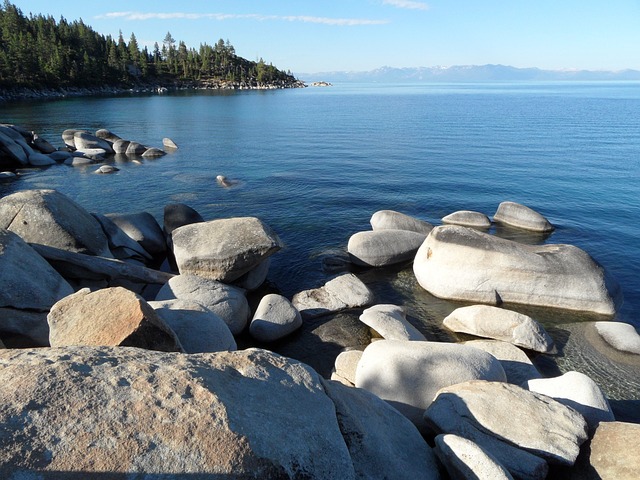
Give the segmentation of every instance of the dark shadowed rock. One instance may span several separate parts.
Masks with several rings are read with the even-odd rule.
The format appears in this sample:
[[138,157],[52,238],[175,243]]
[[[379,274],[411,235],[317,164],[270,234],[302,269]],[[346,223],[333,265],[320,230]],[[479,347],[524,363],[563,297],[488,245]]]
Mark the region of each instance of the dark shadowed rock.
[[139,213],[123,214],[110,213],[105,215],[126,234],[135,241],[147,252],[154,256],[165,254],[167,249],[164,235],[160,226],[154,217],[149,212],[137,212]]
[[204,222],[203,218],[197,211],[185,204],[179,203],[175,203],[173,204],[169,204],[165,206],[164,211],[163,229],[166,235],[171,235],[174,230],[185,225],[202,222]]

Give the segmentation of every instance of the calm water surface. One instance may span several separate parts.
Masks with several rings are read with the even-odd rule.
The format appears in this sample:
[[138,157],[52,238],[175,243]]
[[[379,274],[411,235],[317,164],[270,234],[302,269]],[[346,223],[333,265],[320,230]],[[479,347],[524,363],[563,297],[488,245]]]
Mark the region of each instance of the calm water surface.
[[[369,217],[379,209],[393,209],[440,225],[440,218],[459,209],[476,210],[492,216],[501,200],[517,201],[540,211],[558,228],[545,242],[575,244],[590,253],[620,284],[625,298],[617,318],[640,327],[640,110],[640,83],[546,83],[542,84],[440,85],[407,85],[345,84],[332,87],[291,90],[70,99],[41,102],[24,102],[0,105],[0,121],[18,124],[37,132],[59,147],[64,128],[109,129],[121,137],[160,147],[164,136],[171,138],[181,147],[176,152],[156,160],[120,163],[117,175],[94,175],[95,167],[81,168],[61,165],[27,173],[16,182],[0,184],[1,196],[23,189],[56,188],[91,210],[99,213],[149,211],[161,222],[164,204],[184,201],[208,219],[252,215],[262,218],[280,234],[287,247],[273,258],[270,280],[286,295],[322,284],[330,274],[322,270],[322,257],[345,247],[351,234],[369,227]],[[379,289],[382,301],[404,303],[427,330],[438,330],[439,321],[456,305],[436,300],[417,287],[408,268],[363,273],[363,279]],[[557,312],[547,312],[537,315],[545,325],[575,322],[581,318]],[[219,173],[240,181],[238,186],[225,190],[214,181]]]

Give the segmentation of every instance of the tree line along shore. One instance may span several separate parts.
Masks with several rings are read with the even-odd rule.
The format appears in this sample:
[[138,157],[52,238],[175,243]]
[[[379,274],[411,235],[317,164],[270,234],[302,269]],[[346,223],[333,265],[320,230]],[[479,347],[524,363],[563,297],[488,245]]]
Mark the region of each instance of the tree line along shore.
[[229,40],[220,39],[213,46],[203,42],[198,49],[187,47],[184,41],[176,41],[168,31],[161,45],[156,43],[151,51],[145,46],[141,48],[133,32],[126,43],[121,31],[117,39],[98,33],[80,19],[71,21],[61,18],[57,22],[53,17],[40,14],[26,16],[19,8],[5,0],[0,9],[0,97],[7,99],[27,97],[54,96],[58,92],[70,94],[74,92],[95,93],[135,89],[152,90],[178,88],[285,88],[303,86],[291,73],[282,71],[262,59],[251,61],[237,55]]

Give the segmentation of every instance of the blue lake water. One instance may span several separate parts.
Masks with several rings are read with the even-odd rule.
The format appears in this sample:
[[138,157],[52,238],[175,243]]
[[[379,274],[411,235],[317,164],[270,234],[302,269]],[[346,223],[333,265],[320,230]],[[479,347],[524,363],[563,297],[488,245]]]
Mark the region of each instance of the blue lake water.
[[[164,136],[172,138],[180,147],[176,152],[156,160],[117,163],[121,171],[115,175],[94,175],[95,167],[80,168],[60,165],[43,170],[26,172],[18,181],[0,184],[1,196],[25,188],[56,188],[91,210],[99,213],[149,211],[161,222],[164,204],[184,201],[208,219],[235,216],[259,216],[276,230],[287,246],[273,258],[270,280],[286,295],[322,284],[330,274],[323,270],[321,259],[329,253],[344,249],[351,234],[369,228],[369,217],[380,208],[396,210],[440,225],[441,217],[460,209],[476,210],[492,216],[501,200],[520,202],[543,214],[558,228],[545,242],[575,244],[590,253],[620,284],[625,298],[617,318],[640,327],[640,156],[640,83],[538,83],[534,84],[439,84],[417,85],[346,84],[331,87],[289,90],[83,98],[2,104],[0,121],[18,124],[39,133],[56,146],[62,146],[61,133],[65,128],[109,129],[121,137],[160,147]],[[373,285],[389,279],[391,300],[412,304],[416,318],[437,323],[448,306],[417,290],[407,269],[384,274],[363,273]],[[553,312],[543,315],[545,324],[574,321],[575,317]],[[215,183],[219,173],[240,181],[236,188],[224,189]]]

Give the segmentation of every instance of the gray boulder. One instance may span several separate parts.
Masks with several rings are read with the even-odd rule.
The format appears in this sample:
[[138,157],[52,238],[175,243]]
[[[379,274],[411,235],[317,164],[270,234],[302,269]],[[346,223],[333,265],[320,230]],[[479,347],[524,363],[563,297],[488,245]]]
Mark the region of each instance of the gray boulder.
[[112,165],[102,165],[93,173],[102,174],[112,174],[118,172],[120,169]]
[[123,214],[109,213],[105,215],[127,235],[136,242],[147,252],[154,256],[163,255],[167,250],[164,234],[160,226],[154,217],[149,212],[137,212],[139,213]]
[[28,190],[15,193],[0,199],[0,227],[12,231],[22,237],[26,242],[46,245],[74,252],[111,257],[108,247],[107,239],[100,225],[94,217],[80,206],[64,195],[54,190]]
[[579,453],[581,444],[588,438],[586,421],[578,412],[544,395],[538,394],[508,383],[485,381],[468,381],[440,389],[425,413],[425,419],[440,432],[461,434],[442,427],[453,419],[470,423],[477,428],[502,440],[543,458],[551,463],[569,466],[573,465]]
[[631,480],[636,480],[640,471],[640,457],[636,448],[630,447],[636,445],[640,436],[640,424],[620,422],[604,422],[599,424],[591,442],[589,460],[591,470],[595,472],[594,478],[600,479]]
[[164,149],[170,149],[174,150],[178,149],[178,146],[177,145],[172,139],[168,138],[164,137],[162,141]]
[[115,154],[126,154],[126,152],[131,142],[127,140],[119,139],[121,140],[116,140],[113,144],[112,148],[113,148]]
[[[59,300],[73,292],[72,288],[50,265],[16,234],[10,231],[0,229],[0,307],[7,307],[17,309],[43,312],[48,310]],[[20,332],[26,334],[29,332]]]
[[62,132],[62,139],[66,146],[70,147],[73,151],[77,148],[75,144],[75,133],[84,133],[90,135],[92,134],[86,130],[72,129],[67,129]]
[[617,350],[623,352],[640,355],[640,336],[634,327],[629,324],[621,322],[595,322],[594,326],[599,335],[610,345]]
[[494,340],[470,340],[462,343],[465,345],[480,349],[492,355],[498,359],[503,367],[507,378],[507,382],[520,386],[527,381],[531,379],[536,379],[542,376],[526,354],[521,349],[510,343]]
[[50,154],[56,152],[56,148],[52,145],[45,139],[34,133],[32,140],[32,144],[35,149],[44,154]]
[[154,301],[148,302],[163,321],[174,331],[186,353],[200,353],[224,351],[235,351],[237,347],[234,337],[225,322],[217,315],[205,307],[195,302],[175,299],[177,300]]
[[570,371],[558,377],[552,378],[541,378],[528,380],[525,386],[531,391],[551,397],[559,402],[572,408],[581,414],[585,419],[590,430],[594,430],[600,422],[610,422],[616,420],[607,399],[598,385],[588,376],[580,372]]
[[418,249],[426,238],[426,234],[403,230],[395,230],[386,229],[382,230],[363,231],[350,236],[347,249],[353,263],[361,266],[380,267],[408,261],[413,259]]
[[266,280],[268,275],[271,263],[271,258],[268,257],[251,270],[233,282],[234,285],[250,292],[257,290]]
[[250,323],[249,330],[252,337],[259,341],[266,342],[271,342],[279,339],[293,332],[302,326],[302,318],[297,309],[293,306],[289,300],[282,296],[277,294],[268,294],[263,297],[260,302]]
[[151,255],[136,241],[128,235],[114,222],[109,217],[99,214],[93,214],[94,218],[99,222],[108,239],[109,247],[114,257],[123,260],[132,258],[144,262],[148,261],[152,259]]
[[80,131],[76,131],[73,136],[74,138],[74,145],[76,149],[82,151],[86,149],[102,149],[108,153],[114,153],[111,143],[88,132]]
[[426,221],[420,220],[402,213],[390,210],[382,210],[374,213],[370,219],[370,223],[373,230],[384,230],[388,229],[395,230],[403,230],[416,232],[426,235],[432,230],[434,226]]
[[28,157],[28,161],[30,165],[35,166],[46,166],[55,165],[57,162],[48,155],[38,152],[32,152]]
[[246,327],[250,313],[249,304],[242,290],[220,282],[193,275],[178,275],[169,280],[159,291],[155,300],[160,301],[177,299],[197,302],[218,315],[228,326],[232,334],[237,335]]
[[143,152],[141,156],[145,158],[155,158],[160,157],[166,155],[166,154],[167,153],[160,149],[153,147],[149,147],[151,148],[148,148]]
[[327,396],[318,374],[307,366],[266,351],[253,349],[234,352],[189,355],[148,351],[130,348],[69,347],[56,349],[5,350],[0,353],[0,405],[0,420],[4,434],[0,436],[0,478],[25,478],[60,479],[62,472],[78,472],[77,477],[94,477],[102,472],[111,477],[138,477],[176,479],[211,478],[256,478],[355,479],[353,462],[337,421],[334,402]]
[[344,274],[334,278],[329,281],[322,287],[303,291],[298,293],[293,296],[292,301],[293,306],[302,314],[303,318],[312,318],[347,309],[365,306],[373,302],[374,297],[373,293],[362,281],[352,274]]
[[128,145],[124,153],[128,156],[138,156],[143,154],[147,149],[147,147],[137,142],[136,142],[131,141]]
[[236,218],[222,219],[182,226],[172,232],[173,251],[180,274],[194,274],[207,278],[224,282],[232,282],[251,270],[268,257],[282,248],[283,244],[271,228],[255,217],[242,217]]
[[419,428],[424,429],[423,414],[440,388],[458,383],[476,379],[500,381],[505,381],[506,377],[502,366],[494,357],[480,350],[459,344],[422,341],[411,341],[381,340],[371,344],[365,349],[356,371],[356,387],[363,388],[375,394],[388,402],[411,420]]
[[52,347],[78,345],[101,346],[132,346],[146,349],[175,352],[183,351],[179,341],[175,334],[142,297],[121,287],[112,287],[91,292],[87,287],[58,301],[51,309],[47,317],[50,331],[49,341]]
[[502,466],[494,456],[484,450],[478,445],[472,441],[456,435],[450,434],[442,434],[435,437],[435,453],[444,466],[452,479],[463,480],[476,480],[480,479],[503,480],[512,480],[513,478],[506,468]]
[[529,316],[510,310],[484,305],[474,305],[456,309],[443,320],[443,325],[450,330],[454,331],[507,342],[523,348],[543,353],[550,352],[553,348],[553,341],[543,327]]
[[404,308],[395,305],[381,304],[365,309],[358,319],[374,330],[383,338],[388,340],[421,341],[427,340],[423,334],[407,321]]
[[554,228],[545,217],[528,207],[514,202],[500,202],[500,204],[493,218],[494,222],[500,223],[519,228],[536,232],[552,232]]
[[[25,151],[12,137],[8,135],[4,128],[0,125],[0,150],[10,157],[9,158],[19,165],[28,165],[28,155]],[[9,129],[8,127],[5,128]]]
[[611,315],[615,314],[615,304],[607,284],[604,269],[599,265],[584,251],[571,245],[525,245],[486,234],[473,229],[454,225],[435,227],[416,254],[413,266],[414,272],[419,284],[433,295],[441,298],[497,305],[501,302],[532,305]]
[[72,157],[72,156],[71,152],[65,151],[56,151],[50,154],[49,153],[49,157],[57,162],[63,162],[68,159]]
[[411,422],[394,409],[374,395],[364,390],[350,388],[332,381],[323,381],[326,393],[335,404],[338,422],[352,460],[357,479],[381,479],[385,478],[397,480],[440,479],[434,453]]
[[442,222],[445,224],[450,224],[463,226],[472,228],[485,229],[489,229],[491,226],[491,221],[486,215],[478,212],[466,210],[461,210],[450,214],[442,218]]
[[116,141],[121,140],[121,137],[111,132],[110,130],[106,129],[100,129],[95,132],[95,136],[108,142],[113,145]]

